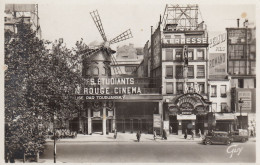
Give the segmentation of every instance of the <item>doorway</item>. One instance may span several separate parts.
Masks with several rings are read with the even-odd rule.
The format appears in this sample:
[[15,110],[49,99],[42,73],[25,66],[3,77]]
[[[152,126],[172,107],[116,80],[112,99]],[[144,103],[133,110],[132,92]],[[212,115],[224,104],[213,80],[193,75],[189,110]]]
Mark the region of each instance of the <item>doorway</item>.
[[192,128],[192,120],[182,120],[182,134],[185,134],[186,129],[187,130],[187,134],[191,134]]
[[101,134],[103,130],[102,129],[102,120],[93,120],[92,118],[92,131],[93,133],[97,132],[101,132]]
[[177,116],[169,116],[169,120],[170,124],[169,122],[170,127],[169,128],[170,134],[172,134],[177,135],[178,133],[178,123]]

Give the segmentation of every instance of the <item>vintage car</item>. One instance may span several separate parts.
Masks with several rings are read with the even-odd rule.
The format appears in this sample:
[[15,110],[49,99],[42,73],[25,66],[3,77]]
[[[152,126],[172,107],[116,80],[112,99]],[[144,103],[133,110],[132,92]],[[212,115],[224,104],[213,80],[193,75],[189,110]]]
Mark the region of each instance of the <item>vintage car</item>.
[[230,145],[232,143],[232,139],[227,132],[219,131],[214,131],[216,132],[212,132],[209,136],[208,134],[203,140],[203,142],[205,145],[216,144],[223,144]]
[[240,131],[233,131],[235,132],[231,132],[231,137],[233,142],[244,142],[248,141],[248,135],[244,135],[240,133],[238,132]]

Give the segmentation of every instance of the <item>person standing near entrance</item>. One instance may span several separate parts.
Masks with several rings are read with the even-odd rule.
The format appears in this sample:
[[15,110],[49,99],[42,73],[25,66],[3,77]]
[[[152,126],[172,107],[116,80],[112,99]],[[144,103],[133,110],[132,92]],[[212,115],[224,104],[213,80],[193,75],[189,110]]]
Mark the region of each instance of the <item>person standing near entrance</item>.
[[114,139],[118,138],[117,137],[117,130],[115,128],[114,133]]
[[137,135],[137,140],[139,143],[141,136],[141,131],[137,131],[136,137]]
[[154,140],[156,140],[156,130],[155,129],[153,134],[154,136]]
[[187,139],[187,128],[185,131],[184,138]]

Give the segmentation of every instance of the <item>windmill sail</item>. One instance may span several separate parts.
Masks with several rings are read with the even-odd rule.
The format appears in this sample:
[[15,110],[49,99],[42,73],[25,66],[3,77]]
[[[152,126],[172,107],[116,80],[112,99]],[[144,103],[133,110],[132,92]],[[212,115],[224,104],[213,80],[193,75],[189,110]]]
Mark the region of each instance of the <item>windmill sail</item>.
[[127,30],[116,37],[110,41],[110,44],[118,43],[118,42],[126,40],[130,38],[133,38],[132,34],[130,29]]
[[104,41],[107,41],[107,39],[104,31],[100,17],[97,10],[96,11],[90,12],[92,18],[102,37]]

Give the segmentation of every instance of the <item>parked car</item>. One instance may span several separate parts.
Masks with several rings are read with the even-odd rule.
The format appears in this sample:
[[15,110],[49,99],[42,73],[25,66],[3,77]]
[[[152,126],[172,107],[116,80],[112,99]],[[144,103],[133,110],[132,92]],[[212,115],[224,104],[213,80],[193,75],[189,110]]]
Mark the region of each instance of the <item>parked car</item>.
[[235,132],[231,132],[231,137],[233,142],[244,142],[248,141],[248,135],[245,135],[239,134],[239,131],[233,131]]
[[232,143],[232,139],[227,132],[219,131],[214,131],[216,132],[212,132],[211,135],[205,135],[207,136],[203,139],[203,143],[206,145],[215,144],[223,144],[230,145]]

